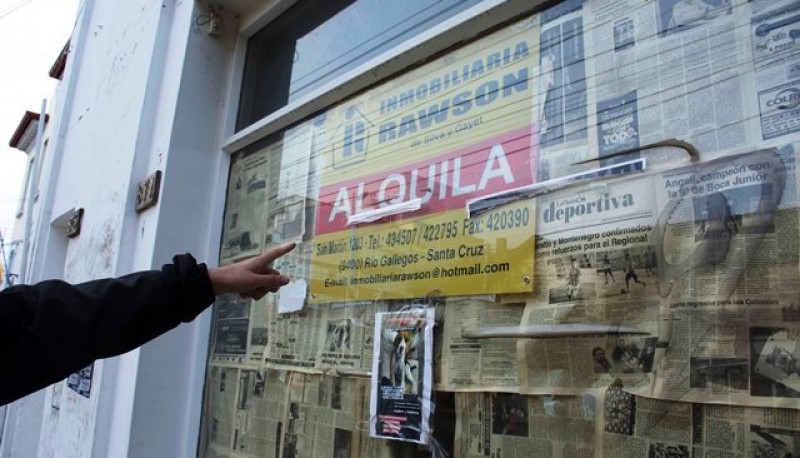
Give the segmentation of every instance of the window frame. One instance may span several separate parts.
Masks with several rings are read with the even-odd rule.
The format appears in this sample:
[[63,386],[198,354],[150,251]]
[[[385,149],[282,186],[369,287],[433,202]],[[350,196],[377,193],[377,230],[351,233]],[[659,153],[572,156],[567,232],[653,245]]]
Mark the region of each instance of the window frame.
[[513,21],[520,19],[537,11],[561,2],[561,0],[486,0],[451,17],[407,41],[379,55],[322,85],[315,90],[237,132],[235,128],[241,94],[247,44],[249,39],[294,4],[298,0],[285,0],[277,3],[250,22],[242,24],[237,40],[225,127],[226,136],[221,146],[222,151],[229,155],[238,152],[275,133],[308,119],[314,114],[343,100],[381,81],[408,70],[459,44],[476,38]]
[[[455,15],[407,41],[377,56],[319,87],[308,94],[238,131],[236,127],[248,43],[249,39],[299,0],[278,0],[268,5],[257,6],[241,16],[232,53],[232,64],[229,77],[224,112],[219,115],[224,127],[220,147],[221,156],[217,192],[220,198],[214,205],[218,219],[210,224],[220,230],[209,239],[209,253],[219,261],[224,210],[224,198],[227,194],[230,158],[233,154],[249,149],[295,125],[310,119],[316,114],[370,87],[425,63],[449,50],[559,3],[563,0],[486,0]],[[203,423],[207,405],[203,402],[190,407],[196,415],[198,431],[195,442],[189,441],[187,447],[201,454],[208,438]],[[210,366],[208,362],[213,350],[211,344],[199,349],[198,357],[203,359],[202,378],[192,387],[202,391],[206,385]],[[204,313],[197,323],[210,339],[214,331],[212,314]]]

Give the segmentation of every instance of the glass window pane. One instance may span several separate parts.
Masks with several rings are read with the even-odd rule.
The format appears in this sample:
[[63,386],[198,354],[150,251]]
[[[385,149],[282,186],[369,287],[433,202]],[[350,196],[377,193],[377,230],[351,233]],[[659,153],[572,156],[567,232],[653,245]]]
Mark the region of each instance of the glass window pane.
[[477,4],[481,0],[410,0],[402,2],[388,2],[381,0],[335,0],[324,2],[319,1],[303,2],[295,6],[249,40],[237,129],[241,129],[305,95],[321,84],[330,80],[470,6]]

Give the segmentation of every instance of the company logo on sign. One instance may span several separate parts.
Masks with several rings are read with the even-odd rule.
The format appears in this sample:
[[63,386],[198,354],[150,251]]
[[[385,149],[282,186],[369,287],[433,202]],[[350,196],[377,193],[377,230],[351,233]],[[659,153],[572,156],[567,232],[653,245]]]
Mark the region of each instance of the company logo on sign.
[[795,88],[783,89],[775,95],[774,99],[769,100],[765,103],[768,107],[775,108],[782,110],[788,110],[796,108],[800,103],[800,89]]
[[369,132],[371,124],[363,114],[355,106],[351,106],[346,109],[344,121],[334,131],[332,142],[332,156],[334,169],[364,162],[367,153],[368,145]]

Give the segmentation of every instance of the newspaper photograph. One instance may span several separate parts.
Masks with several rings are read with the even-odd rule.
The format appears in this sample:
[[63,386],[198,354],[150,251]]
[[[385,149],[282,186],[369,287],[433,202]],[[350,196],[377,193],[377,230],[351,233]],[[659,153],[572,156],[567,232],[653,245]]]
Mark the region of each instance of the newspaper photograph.
[[558,458],[591,457],[598,456],[595,452],[597,412],[596,397],[590,394],[574,397],[528,396],[510,393],[456,393],[456,411],[455,458],[481,458],[489,456],[531,456],[531,449],[543,456]]
[[429,422],[431,413],[432,365],[434,308],[426,308],[406,311],[379,313],[375,317],[374,351],[371,382],[370,407],[370,435],[374,437],[428,444],[430,429]]
[[800,375],[798,361],[800,354],[800,346],[798,345],[800,326],[781,324],[770,327],[753,327],[749,328],[751,347],[751,359],[753,371],[753,379],[751,383],[751,394],[756,396],[800,398]]

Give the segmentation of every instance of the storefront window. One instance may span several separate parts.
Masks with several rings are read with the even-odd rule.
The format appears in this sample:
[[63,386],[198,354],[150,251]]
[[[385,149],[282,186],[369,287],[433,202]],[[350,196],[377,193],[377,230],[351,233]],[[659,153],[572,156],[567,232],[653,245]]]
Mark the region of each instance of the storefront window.
[[220,254],[222,264],[252,256],[282,241],[298,241],[298,248],[274,266],[294,279],[286,288],[255,303],[227,296],[216,304],[205,404],[206,456],[349,457],[442,456],[611,456],[788,456],[800,453],[800,333],[800,255],[795,164],[798,136],[798,46],[792,36],[800,6],[796,1],[662,0],[564,2],[502,26],[322,111],[315,117],[255,143],[233,156]]

